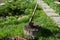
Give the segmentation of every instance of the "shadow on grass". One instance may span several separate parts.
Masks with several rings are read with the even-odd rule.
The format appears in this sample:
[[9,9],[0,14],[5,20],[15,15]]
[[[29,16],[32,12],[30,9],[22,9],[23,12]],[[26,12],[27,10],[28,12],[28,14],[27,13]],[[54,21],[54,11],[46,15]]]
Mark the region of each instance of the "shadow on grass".
[[[55,40],[56,38],[60,39],[60,32],[58,31],[52,31],[46,28],[41,28],[38,35],[38,39],[40,37],[46,38],[53,37]],[[57,35],[57,36],[56,37],[56,35]]]
[[39,32],[38,36],[47,37],[53,36],[53,31],[52,33],[49,29],[45,28],[41,28]]

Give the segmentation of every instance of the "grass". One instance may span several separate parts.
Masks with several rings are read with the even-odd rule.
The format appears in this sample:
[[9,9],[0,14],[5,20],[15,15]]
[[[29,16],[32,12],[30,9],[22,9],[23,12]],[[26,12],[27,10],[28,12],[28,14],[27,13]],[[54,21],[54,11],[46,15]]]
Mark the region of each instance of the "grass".
[[[0,17],[0,38],[3,38],[7,36],[8,37],[13,37],[17,36],[24,37],[23,33],[24,35],[23,30],[23,29],[26,24],[28,24],[29,20],[29,18],[30,18],[33,11],[33,9],[31,8],[28,9],[27,9],[23,12],[26,14],[12,16],[6,16],[6,18],[2,17]],[[42,28],[41,29],[38,35],[38,40],[60,40],[60,30],[57,25],[54,21],[50,19],[51,18],[47,16],[44,12],[40,6],[39,6],[36,11],[36,13],[34,17],[33,22],[38,24],[41,25]],[[39,7],[40,7],[40,8],[39,9]]]
[[[0,20],[0,38],[3,38],[7,36],[10,37],[14,37],[18,35],[22,37],[24,37],[23,33],[23,29],[24,27],[28,22],[31,15],[31,14],[26,15],[29,16],[24,18],[26,19],[22,18],[19,20],[17,19],[20,17],[16,16],[13,16],[7,17],[3,19],[2,17]],[[50,18],[50,17],[47,16],[43,11],[44,10],[36,10],[36,13],[33,21],[36,23],[40,24],[42,27],[42,29],[38,36],[40,38],[37,40],[49,40],[47,39],[51,40],[55,40],[55,39],[59,40],[60,38],[57,38],[60,37],[59,35],[58,37],[59,34],[60,35],[60,30],[57,25],[57,24],[53,22]],[[57,34],[57,37],[56,36]]]
[[60,16],[60,4],[55,3],[56,0],[45,0],[43,1],[49,5],[49,6],[55,10],[55,12],[59,14]]
[[[59,38],[60,36],[58,36],[58,35],[60,35],[60,31],[59,31],[60,30],[57,25],[53,22],[53,20],[50,19],[50,17],[47,16],[42,10],[40,11],[38,10],[37,12],[38,12],[38,15],[37,15],[38,17],[34,19],[34,22],[37,22],[40,23],[41,26],[42,26],[42,29],[41,32],[39,33],[39,40],[60,40],[60,38]],[[57,35],[57,36],[56,36]]]

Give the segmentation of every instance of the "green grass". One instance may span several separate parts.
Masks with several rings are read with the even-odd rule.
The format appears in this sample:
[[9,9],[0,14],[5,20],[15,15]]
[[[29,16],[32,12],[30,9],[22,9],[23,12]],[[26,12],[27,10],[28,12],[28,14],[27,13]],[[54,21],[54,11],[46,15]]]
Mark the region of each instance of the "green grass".
[[42,26],[42,30],[40,30],[41,32],[39,34],[39,40],[60,40],[60,39],[59,36],[60,38],[59,34],[60,36],[60,31],[58,30],[60,30],[57,25],[53,22],[54,21],[49,18],[51,17],[49,17],[41,10],[39,11],[38,9],[37,12],[38,16],[37,14],[38,17],[34,19],[34,22],[38,23]]
[[[6,17],[4,20],[3,18],[0,19],[0,38],[3,38],[3,37],[10,36],[10,37],[14,37],[17,36],[18,34],[19,36],[24,37],[24,35],[23,35],[23,29],[24,27],[28,22],[31,15],[31,14],[29,14],[25,16],[29,16],[24,18],[21,18],[20,20],[18,20],[19,17],[18,16],[10,16],[10,17]],[[39,34],[38,37],[40,38],[38,40],[48,40],[49,39],[49,40],[54,40],[56,39],[59,40],[60,38],[57,38],[60,37],[60,36],[58,36],[58,35],[60,35],[60,29],[58,27],[56,23],[53,22],[53,21],[50,19],[51,18],[46,15],[43,11],[43,10],[36,10],[36,13],[33,21],[34,21],[34,23],[40,24],[42,26],[42,30],[40,30],[41,32]],[[23,15],[22,15],[23,16]],[[57,36],[56,36],[57,35]]]
[[[0,38],[3,38],[7,36],[8,37],[13,37],[17,36],[24,37],[23,33],[24,35],[23,30],[23,29],[26,24],[28,24],[29,20],[29,18],[30,18],[33,11],[33,8],[27,8],[29,9],[25,9],[24,13],[26,14],[12,16],[6,16],[6,18],[2,17],[0,17]],[[38,7],[37,8],[36,13],[34,17],[33,22],[38,24],[41,25],[42,28],[41,29],[38,35],[38,40],[60,40],[60,30],[57,25],[54,21],[50,19],[51,18],[47,16],[44,12],[40,6]],[[4,13],[3,12],[3,14],[4,14]]]
[[49,6],[55,10],[55,12],[59,14],[60,16],[60,4],[55,3],[56,0],[42,0],[49,5]]
[[0,16],[13,16],[17,15],[26,14],[24,13],[26,9],[34,9],[36,2],[35,0],[30,1],[32,0],[29,1],[25,0],[15,0],[17,1],[11,0],[11,2],[10,2],[7,0],[6,0],[4,5],[1,5],[0,8]]

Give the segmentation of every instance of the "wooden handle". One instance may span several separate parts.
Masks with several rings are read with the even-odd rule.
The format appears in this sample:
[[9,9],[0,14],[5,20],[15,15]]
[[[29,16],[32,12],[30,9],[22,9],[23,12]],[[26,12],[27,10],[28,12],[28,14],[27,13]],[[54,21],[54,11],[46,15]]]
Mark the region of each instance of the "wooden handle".
[[29,23],[31,23],[34,17],[37,6],[37,3],[32,14],[32,16],[29,21]]

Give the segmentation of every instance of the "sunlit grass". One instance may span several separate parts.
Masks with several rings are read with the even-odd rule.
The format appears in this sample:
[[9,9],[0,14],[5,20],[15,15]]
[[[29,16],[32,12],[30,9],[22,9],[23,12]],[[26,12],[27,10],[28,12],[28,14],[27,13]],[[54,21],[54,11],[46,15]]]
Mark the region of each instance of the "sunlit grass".
[[[0,26],[0,38],[2,38],[6,36],[14,37],[18,35],[22,37],[24,37],[23,33],[23,29],[26,24],[28,24],[29,19],[31,15],[31,14],[26,15],[29,16],[24,18],[23,18],[19,20],[17,19],[20,17],[11,16],[13,17],[8,17],[4,19],[0,19],[0,23],[1,21]],[[55,35],[59,35],[59,31],[60,33],[59,29],[60,30],[57,25],[54,21],[50,19],[51,18],[47,16],[43,11],[44,10],[36,10],[36,14],[35,14],[33,22],[41,25],[42,29],[41,31],[40,29],[41,33],[39,33],[38,38],[39,36],[39,40],[49,40],[47,39],[52,40],[57,39],[58,40],[60,38],[56,37],[55,36]],[[52,33],[52,34],[51,35],[51,33]]]
[[[33,9],[31,8],[29,8],[24,11],[25,14],[18,15],[12,16],[7,16],[5,19],[4,17],[0,18],[0,38],[9,37],[13,37],[17,36],[24,37],[24,35],[23,28],[24,28],[27,23],[28,25],[29,19],[30,18],[33,11]],[[38,40],[59,40],[60,38],[59,34],[60,36],[60,30],[57,25],[51,18],[46,15],[40,6],[39,6],[36,11],[35,14],[33,21],[33,22],[38,24],[41,25],[41,29],[39,34],[38,35]],[[4,13],[3,12],[3,14],[4,14]]]

